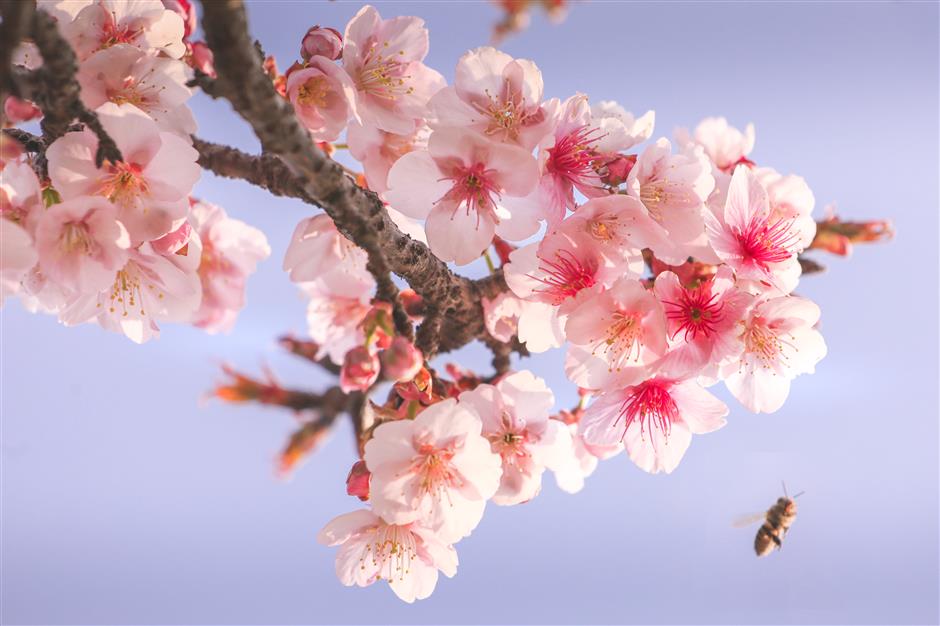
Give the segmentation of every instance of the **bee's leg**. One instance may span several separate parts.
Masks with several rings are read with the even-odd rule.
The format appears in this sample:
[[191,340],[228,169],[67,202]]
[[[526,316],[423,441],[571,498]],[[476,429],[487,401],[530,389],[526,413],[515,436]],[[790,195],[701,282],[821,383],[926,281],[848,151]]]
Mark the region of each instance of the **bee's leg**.
[[782,545],[782,542],[778,535],[773,533],[768,533],[770,537],[774,543],[777,550],[781,549]]

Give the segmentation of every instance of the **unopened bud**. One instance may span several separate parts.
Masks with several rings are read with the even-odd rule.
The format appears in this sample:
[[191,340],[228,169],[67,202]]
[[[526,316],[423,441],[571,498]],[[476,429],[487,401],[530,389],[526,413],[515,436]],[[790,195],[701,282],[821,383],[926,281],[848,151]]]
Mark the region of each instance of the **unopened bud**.
[[315,56],[320,56],[325,57],[331,60],[337,60],[342,56],[343,42],[341,34],[336,30],[332,28],[317,25],[309,29],[302,41],[300,53],[301,57],[306,61]]
[[387,378],[399,382],[406,382],[412,380],[423,367],[423,355],[409,340],[402,336],[398,336],[391,340],[390,346],[382,352],[381,358],[384,372]]
[[380,364],[378,356],[370,351],[366,346],[359,346],[346,353],[340,376],[340,386],[343,391],[348,393],[354,391],[367,389],[377,380],[380,369]]
[[20,99],[14,96],[8,96],[4,102],[4,117],[7,122],[13,124],[28,122],[41,116],[42,112],[32,101]]
[[367,345],[372,346],[378,349],[385,349],[390,345],[392,337],[395,335],[391,304],[381,301],[376,301],[361,323],[365,336]]
[[605,164],[606,173],[602,177],[602,181],[609,186],[616,187],[624,183],[628,177],[637,160],[637,155],[627,155],[615,154]]
[[199,41],[191,42],[188,58],[190,66],[215,79],[217,76],[214,66],[214,56],[211,50],[205,42]]
[[422,319],[425,313],[425,310],[423,298],[411,289],[404,289],[400,291],[398,296],[404,310],[409,317],[416,320]]
[[371,473],[367,468],[366,464],[362,459],[353,464],[346,481],[346,491],[348,495],[354,496],[358,497],[361,501],[368,501],[370,494],[370,487]]

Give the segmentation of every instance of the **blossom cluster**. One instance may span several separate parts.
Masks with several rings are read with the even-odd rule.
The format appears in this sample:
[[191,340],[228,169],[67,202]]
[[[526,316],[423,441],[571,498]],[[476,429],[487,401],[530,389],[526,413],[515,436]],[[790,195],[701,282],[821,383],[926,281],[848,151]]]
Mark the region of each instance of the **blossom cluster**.
[[[263,232],[228,216],[221,207],[194,199],[192,193],[201,171],[191,137],[197,126],[187,103],[193,93],[187,85],[195,67],[209,72],[204,45],[188,41],[197,23],[194,8],[188,0],[73,0],[54,2],[40,0],[39,7],[52,13],[79,60],[78,78],[83,105],[93,111],[124,159],[96,166],[99,136],[88,127],[72,128],[45,148],[45,170],[20,150],[3,154],[0,206],[2,213],[2,295],[18,294],[28,308],[54,314],[67,326],[92,322],[141,343],[159,334],[159,321],[185,322],[212,332],[231,330],[244,299],[246,277],[271,253]],[[10,96],[4,109],[27,111],[11,120],[21,122],[41,113],[36,107]],[[34,45],[23,43],[17,52],[18,60],[31,69],[43,63]]]
[[566,373],[583,398],[574,410],[553,411],[554,397],[545,382],[523,370],[485,381],[459,372],[448,382],[424,368],[421,356],[391,327],[387,305],[371,300],[376,286],[363,251],[344,238],[325,215],[306,219],[297,227],[283,265],[309,298],[309,329],[323,356],[341,366],[344,390],[369,389],[386,371],[379,358],[395,340],[408,367],[385,377],[398,381],[364,438],[363,457],[350,474],[348,489],[371,507],[335,518],[320,534],[321,542],[340,546],[336,572],[344,584],[368,585],[383,578],[407,602],[430,595],[440,572],[453,576],[457,562],[453,545],[477,527],[487,502],[515,506],[538,495],[545,470],[553,471],[562,490],[578,491],[599,461],[624,451],[642,471],[673,472],[695,435],[724,427],[729,408],[707,389],[721,380],[744,407],[756,413],[780,409],[796,376],[812,371],[827,349],[816,327],[821,312],[814,303],[793,294],[802,270],[797,257],[815,238],[814,197],[803,178],[758,166],[749,158],[755,142],[752,125],[740,132],[721,118],[707,118],[693,130],[653,140],[654,112],[634,116],[615,103],[576,94],[564,100],[545,97],[542,76],[536,64],[484,46],[459,59],[451,86],[424,64],[429,33],[419,18],[384,19],[368,6],[351,19],[344,32],[315,26],[303,39],[301,57],[285,74],[283,93],[316,141],[335,141],[345,129],[350,154],[362,164],[366,184],[381,195],[395,221],[443,260],[466,266],[495,250],[509,290],[483,302],[487,330],[499,342],[518,338],[531,353],[567,346]]
[[[331,362],[345,394],[368,394],[383,382],[391,388],[385,402],[363,401],[371,420],[358,432],[361,455],[349,474],[346,490],[369,506],[331,520],[319,534],[320,542],[339,547],[335,570],[343,584],[366,586],[383,579],[406,602],[429,596],[440,574],[456,574],[456,544],[480,524],[487,502],[510,507],[536,498],[547,470],[565,492],[578,492],[599,461],[622,453],[650,474],[676,470],[693,437],[723,428],[729,408],[708,390],[720,381],[743,407],[755,413],[780,409],[796,376],[811,372],[825,353],[816,304],[793,293],[802,272],[798,255],[815,240],[814,197],[804,179],[753,162],[754,128],[735,129],[723,118],[706,118],[693,130],[654,139],[654,112],[635,116],[613,101],[547,97],[538,65],[486,46],[467,52],[457,61],[452,84],[425,63],[429,33],[419,17],[386,18],[367,5],[341,31],[315,25],[301,38],[299,59],[281,76],[271,58],[265,65],[275,87],[314,141],[328,152],[345,149],[362,168],[357,180],[380,197],[392,221],[441,260],[462,267],[483,258],[506,285],[481,303],[487,338],[536,353],[565,348],[565,375],[580,392],[578,406],[561,410],[545,381],[524,370],[484,378],[450,365],[447,378],[429,366],[409,331],[427,313],[415,291],[388,289],[364,250],[346,238],[325,213],[299,222],[284,256],[283,268],[306,296],[312,360]],[[95,166],[99,137],[92,128],[74,128],[45,148],[45,169],[26,155],[4,153],[2,191],[2,289],[67,324],[95,322],[141,343],[158,333],[157,321],[182,321],[214,331],[230,328],[244,301],[245,278],[270,251],[262,233],[191,195],[200,171],[192,141],[195,124],[188,103],[192,73],[213,73],[206,46],[189,41],[196,19],[189,0],[39,0],[53,14],[78,57],[83,100],[125,158]],[[274,383],[256,388],[247,378],[228,391],[234,398],[290,403]],[[25,121],[39,110],[15,98],[4,105],[10,120]],[[289,456],[288,467],[326,428],[317,421]],[[18,52],[21,62],[34,68],[41,57],[27,45]]]

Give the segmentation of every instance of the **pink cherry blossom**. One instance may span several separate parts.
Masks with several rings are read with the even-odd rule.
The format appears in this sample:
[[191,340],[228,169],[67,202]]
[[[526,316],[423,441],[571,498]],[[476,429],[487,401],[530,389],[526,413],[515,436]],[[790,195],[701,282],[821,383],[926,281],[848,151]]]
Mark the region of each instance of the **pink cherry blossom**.
[[689,446],[692,434],[703,434],[715,431],[726,424],[727,406],[691,379],[682,381],[658,378],[652,378],[639,384],[600,394],[586,410],[579,427],[586,442],[602,446],[622,441],[630,458],[639,468],[651,473],[665,472],[670,473],[677,467]]
[[375,126],[358,124],[354,121],[349,124],[347,131],[347,140],[351,155],[362,164],[368,187],[378,193],[384,193],[388,188],[387,182],[389,170],[395,162],[407,153],[426,147],[431,130],[426,124],[419,124],[412,133],[401,135],[384,131]]
[[346,353],[353,348],[364,344],[365,337],[361,324],[371,308],[371,298],[375,287],[374,280],[370,283],[353,283],[359,291],[355,293],[347,291],[345,295],[339,295],[331,291],[327,285],[320,281],[301,283],[300,287],[308,299],[307,314],[308,331],[311,338],[320,348],[317,358],[327,356],[337,365],[343,364]]
[[342,54],[343,67],[352,80],[356,90],[356,106],[364,124],[376,126],[384,131],[405,135],[412,133],[416,127],[416,119],[425,117],[427,101],[446,84],[440,74],[421,63],[428,51],[428,33],[423,20],[416,17],[400,17],[384,20],[372,6],[365,6],[349,22],[346,29]]
[[350,115],[355,113],[355,88],[349,76],[333,62],[323,57],[313,57],[302,67],[288,73],[286,86],[287,94],[300,121],[317,141],[335,141],[345,128]]
[[746,159],[753,149],[755,140],[755,133],[753,124],[747,124],[744,133],[729,125],[726,119],[722,117],[710,117],[701,121],[690,138],[686,129],[680,129],[676,134],[677,141],[681,145],[693,143],[703,147],[706,154],[712,161],[718,170],[730,173],[739,163],[751,163]]
[[435,533],[418,523],[390,524],[371,511],[363,509],[339,516],[330,521],[317,536],[318,542],[330,546],[340,546],[336,561],[336,575],[345,586],[368,586],[384,578],[394,593],[401,599],[408,603],[429,597],[435,588],[439,571],[449,578],[455,576],[458,563],[456,551]]
[[233,328],[239,311],[244,307],[247,277],[255,271],[258,262],[267,258],[271,252],[265,235],[259,230],[239,220],[230,218],[222,208],[207,202],[196,201],[192,204],[190,219],[193,227],[202,243],[202,253],[198,269],[202,287],[202,301],[192,323],[210,333],[227,332]]
[[468,535],[478,524],[483,514],[486,500],[493,496],[499,487],[501,470],[500,456],[491,451],[489,441],[481,435],[482,422],[475,412],[453,399],[447,399],[425,409],[413,420],[402,420],[381,424],[365,447],[365,461],[372,474],[370,495],[374,511],[390,523],[401,524],[418,521],[437,532],[444,541],[453,542]]
[[183,43],[184,27],[183,19],[176,12],[166,9],[160,0],[96,0],[76,13],[74,20],[62,25],[63,33],[72,45],[80,60],[85,60],[96,51],[120,44],[129,44],[144,50],[157,50],[174,59],[180,59],[186,50]]
[[571,345],[566,361],[566,375],[580,387],[591,389],[608,389],[613,386],[633,384],[648,376],[654,363],[665,354],[667,348],[664,316],[662,306],[655,296],[636,279],[623,278],[606,291],[589,290],[579,294],[568,316],[564,330]]
[[799,248],[805,249],[812,243],[816,232],[816,224],[812,217],[812,212],[815,205],[815,197],[803,177],[792,175],[782,175],[771,168],[756,168],[753,173],[757,179],[766,190],[771,211],[772,219],[789,219],[794,220],[794,227],[800,234]]
[[825,356],[827,350],[822,335],[814,328],[820,317],[819,307],[809,300],[794,296],[783,296],[763,300],[754,306],[747,317],[738,324],[737,341],[740,345],[739,357],[730,359],[721,366],[721,375],[731,393],[749,410],[756,413],[773,413],[782,406],[789,392],[791,380],[800,374],[814,372],[816,364]]
[[659,274],[655,282],[654,291],[664,308],[670,349],[659,369],[671,376],[687,377],[700,373],[707,366],[714,366],[734,355],[738,349],[736,338],[738,324],[753,301],[753,296],[736,288],[731,270],[726,266],[720,266],[715,276],[692,287],[682,285],[678,276],[670,270]]
[[201,253],[198,237],[193,234],[187,245],[175,253],[164,255],[156,253],[148,242],[130,251],[127,263],[119,270],[112,284],[98,293],[77,295],[69,299],[60,314],[60,321],[69,326],[94,321],[107,330],[123,334],[136,343],[143,343],[160,335],[157,322],[187,322],[198,309],[201,297],[201,286],[196,269]]
[[651,109],[637,119],[614,101],[601,101],[591,107],[593,123],[600,132],[597,147],[599,151],[606,153],[612,153],[624,151],[650,138],[654,129],[655,113]]
[[800,231],[801,223],[792,218],[774,216],[771,211],[766,191],[749,168],[740,165],[735,171],[732,177],[723,210],[716,214],[710,211],[704,212],[709,242],[719,258],[730,266],[738,277],[763,282],[788,294],[796,285],[801,271],[797,256],[805,235]]
[[576,209],[575,190],[589,198],[601,197],[609,194],[597,170],[600,165],[598,143],[604,133],[591,125],[591,110],[586,96],[578,94],[568,99],[562,106],[554,133],[549,135],[540,145],[540,161],[543,171],[539,188],[540,198],[544,204],[547,217],[550,223],[556,223],[564,218],[566,209]]
[[709,162],[700,148],[691,148],[688,153],[673,154],[669,140],[661,139],[642,152],[630,172],[626,184],[628,193],[642,202],[652,219],[662,227],[668,235],[667,244],[653,247],[655,254],[661,259],[674,264],[683,262],[689,255],[684,245],[704,237],[705,227],[702,215],[705,203],[715,186]]
[[514,146],[494,143],[481,135],[465,129],[449,129],[434,130],[429,140],[428,149],[407,153],[393,165],[388,175],[388,188],[383,197],[389,204],[406,215],[418,219],[427,217],[426,230],[431,250],[441,259],[463,265],[475,260],[491,242],[494,235],[511,231],[514,239],[523,233],[534,234],[539,225],[531,215],[523,215],[526,225],[513,224],[514,215],[499,204],[503,196],[525,197],[534,189],[538,176],[536,161],[527,151]]
[[106,197],[118,207],[118,218],[129,232],[133,243],[155,239],[169,232],[188,212],[188,196],[201,171],[196,162],[198,155],[188,142],[173,133],[161,132],[154,121],[141,110],[130,104],[117,105],[108,101],[98,109],[97,114],[104,128],[115,141],[125,160],[117,163],[105,163],[101,169],[96,168],[94,159],[98,143],[97,136],[89,129],[68,133],[53,143],[47,150],[50,177],[54,186],[64,199],[95,194]]
[[357,297],[374,288],[374,280],[366,268],[367,254],[339,233],[330,217],[325,213],[302,220],[296,227],[284,258],[283,267],[289,274],[291,280],[296,283],[318,282],[328,291],[339,296]]
[[0,305],[2,305],[4,297],[17,293],[20,289],[21,281],[32,267],[36,265],[38,256],[30,234],[22,227],[11,220],[0,218]]
[[16,160],[8,163],[3,167],[0,179],[0,217],[18,224],[32,232],[43,210],[40,183],[32,167],[24,161]]
[[585,480],[595,471],[600,459],[592,453],[578,432],[578,423],[567,424],[559,422],[563,428],[567,429],[569,434],[568,438],[570,449],[564,456],[565,461],[555,468],[553,470],[557,485],[563,491],[570,494],[578,493],[584,488]]
[[441,90],[431,100],[430,105],[437,120],[431,127],[458,127],[472,129],[497,141],[515,144],[531,151],[551,129],[558,105],[557,101],[542,105],[543,84],[540,70],[531,60],[517,59],[492,47],[482,47],[468,52],[461,57],[456,68],[454,85]]
[[561,422],[549,419],[549,412],[554,403],[554,396],[543,380],[526,371],[520,371],[502,378],[495,385],[483,384],[460,395],[459,404],[471,406],[482,419],[484,436],[490,441],[493,452],[499,455],[502,461],[502,475],[499,488],[492,501],[500,505],[518,504],[533,499],[541,489],[542,475],[546,468],[559,467],[565,462],[565,453],[570,451],[570,434]]
[[190,110],[186,104],[193,92],[186,86],[187,77],[185,65],[177,60],[153,55],[128,44],[118,44],[96,52],[80,65],[78,75],[83,103],[94,110],[109,101],[117,105],[132,104],[150,116],[162,130],[176,133],[187,138],[196,131],[196,123]]
[[99,196],[87,196],[73,199],[53,205],[44,212],[38,222],[35,235],[40,265],[43,273],[67,290],[83,293],[98,292],[109,287],[114,283],[117,273],[127,262],[130,239],[125,227],[116,219],[117,209],[106,199]]

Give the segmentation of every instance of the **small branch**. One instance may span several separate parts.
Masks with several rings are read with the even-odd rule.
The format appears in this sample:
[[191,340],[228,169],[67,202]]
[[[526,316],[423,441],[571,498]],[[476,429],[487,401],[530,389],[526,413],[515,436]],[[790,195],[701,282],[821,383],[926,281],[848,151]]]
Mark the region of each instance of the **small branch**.
[[123,160],[120,150],[101,125],[95,113],[86,108],[80,97],[80,86],[76,78],[78,62],[70,44],[60,35],[56,20],[44,11],[35,11],[33,15],[33,38],[43,58],[43,65],[34,72],[35,78],[32,98],[43,112],[41,124],[46,145],[50,144],[67,132],[71,124],[77,119],[88,127],[97,135],[99,143],[95,158],[96,164],[100,168],[106,160],[113,163]]
[[213,391],[213,395],[227,402],[236,403],[256,402],[262,404],[280,406],[296,411],[315,410],[322,415],[338,415],[347,409],[348,395],[337,386],[332,387],[322,394],[311,393],[304,391],[285,389],[275,382],[272,375],[268,373],[267,380],[259,380],[241,373],[228,366],[223,366],[223,372],[231,379],[226,383],[218,385]]
[[802,270],[802,274],[805,275],[824,272],[827,269],[821,264],[812,259],[803,256],[799,256],[798,259]]
[[6,128],[1,131],[4,135],[13,139],[22,145],[24,150],[31,153],[35,153],[40,154],[45,152],[46,144],[42,138],[17,128]]
[[312,341],[300,340],[290,336],[282,336],[278,341],[281,346],[293,354],[302,358],[324,369],[330,373],[338,376],[342,369],[328,358],[316,358],[319,351],[319,345]]

